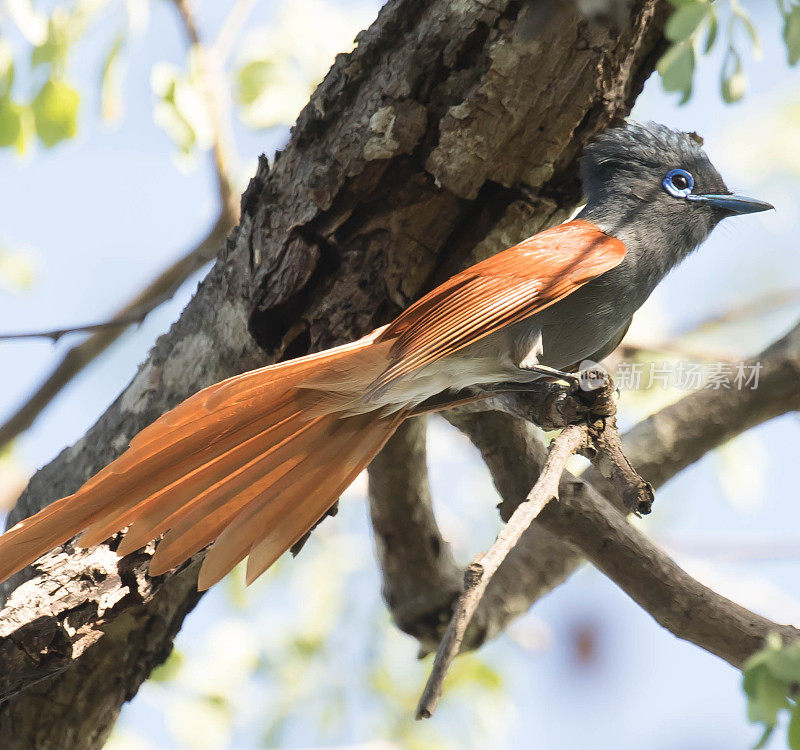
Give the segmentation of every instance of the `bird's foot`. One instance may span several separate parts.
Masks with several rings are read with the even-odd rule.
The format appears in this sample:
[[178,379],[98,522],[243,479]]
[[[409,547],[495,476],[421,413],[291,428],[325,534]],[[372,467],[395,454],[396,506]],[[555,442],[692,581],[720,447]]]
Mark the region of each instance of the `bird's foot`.
[[618,392],[609,373],[602,365],[591,362],[584,362],[587,366],[580,369],[577,374],[578,382],[569,392],[574,401],[583,406],[586,410],[585,417],[589,419],[613,417],[616,413],[616,399]]
[[512,390],[534,392],[559,390],[569,398],[561,399],[564,407],[570,415],[565,417],[579,421],[598,417],[603,418],[613,416],[616,412],[614,397],[616,393],[610,374],[602,365],[587,360],[581,363],[583,367],[576,372],[568,372],[537,364],[526,367],[526,371],[540,375],[541,379],[518,385],[517,390],[505,383],[499,386],[505,392]]

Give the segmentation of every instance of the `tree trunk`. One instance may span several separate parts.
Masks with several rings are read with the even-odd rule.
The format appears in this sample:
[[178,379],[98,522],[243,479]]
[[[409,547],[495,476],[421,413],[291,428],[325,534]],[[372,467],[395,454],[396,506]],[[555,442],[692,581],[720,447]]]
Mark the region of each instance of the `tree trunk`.
[[[635,1],[610,25],[581,17],[574,3],[560,1],[390,0],[351,55],[340,55],[300,116],[288,144],[270,170],[264,157],[242,200],[242,218],[207,278],[169,333],[162,336],[132,382],[83,439],[36,474],[11,515],[11,524],[73,490],[122,451],[138,431],[199,388],[253,367],[351,340],[384,323],[429,288],[464,265],[495,252],[565,217],[578,200],[577,158],[587,141],[626,114],[663,48],[662,27],[669,8],[666,0]],[[6,748],[101,748],[122,705],[167,653],[186,613],[197,603],[196,562],[156,580],[143,575],[152,549],[117,561],[112,544],[80,552],[67,545],[3,587],[8,600],[0,619],[0,735]]]

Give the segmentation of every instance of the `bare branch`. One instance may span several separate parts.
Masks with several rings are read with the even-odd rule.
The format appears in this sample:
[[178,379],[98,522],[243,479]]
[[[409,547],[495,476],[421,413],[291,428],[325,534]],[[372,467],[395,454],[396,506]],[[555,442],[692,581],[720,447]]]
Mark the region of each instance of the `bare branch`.
[[437,651],[432,670],[418,705],[416,715],[417,719],[431,717],[441,697],[445,677],[453,660],[459,651],[468,625],[492,577],[526,530],[551,499],[558,497],[559,483],[568,458],[588,443],[588,430],[586,426],[572,425],[567,427],[552,441],[547,458],[537,481],[528,494],[524,502],[519,505],[490,548],[470,565],[465,575],[465,589],[458,601],[447,629]]
[[546,527],[580,549],[587,558],[618,585],[659,623],[675,635],[698,645],[738,668],[760,647],[770,632],[779,632],[787,641],[800,638],[800,631],[792,627],[775,623],[746,609],[711,590],[687,574],[673,560],[630,524],[589,485],[576,479],[566,479],[561,498],[563,506],[541,521]]
[[218,67],[200,44],[196,24],[187,0],[174,0],[189,40],[204,58],[200,81],[213,128],[212,161],[216,177],[220,202],[220,214],[206,237],[195,247],[165,270],[108,320],[86,326],[69,327],[31,334],[11,334],[0,338],[16,338],[47,337],[55,340],[72,331],[92,331],[92,336],[68,351],[48,377],[31,396],[0,428],[0,448],[25,431],[65,386],[124,333],[129,325],[141,322],[152,310],[171,297],[187,278],[215,256],[228,234],[239,220],[239,201],[232,174],[236,159],[230,135],[230,114],[219,88],[226,85]]
[[56,343],[66,335],[76,333],[89,333],[109,328],[124,327],[143,322],[146,312],[137,312],[128,316],[116,318],[97,323],[78,325],[71,327],[47,330],[12,333],[0,333],[0,340],[19,340],[44,338]]
[[623,437],[624,452],[642,476],[657,487],[708,452],[748,429],[782,414],[800,409],[800,321],[790,332],[744,364],[745,368],[759,368],[758,385],[754,388],[702,389],[689,394],[639,423]]
[[780,291],[772,291],[754,298],[732,309],[721,311],[682,328],[668,339],[656,342],[639,341],[628,337],[621,343],[620,350],[624,355],[643,351],[694,357],[702,361],[714,360],[719,361],[735,361],[739,359],[734,353],[728,350],[688,343],[684,339],[689,336],[700,334],[724,325],[750,319],[773,310],[794,305],[800,302],[800,289],[788,289]]
[[674,338],[705,332],[724,325],[750,319],[766,312],[800,303],[800,288],[790,288],[782,290],[774,290],[742,302],[735,307],[715,313],[684,327],[677,332]]
[[591,458],[593,463],[603,476],[615,484],[625,509],[637,515],[650,513],[654,498],[654,490],[652,484],[642,479],[625,454],[616,426],[616,421],[613,417],[593,438],[594,454]]
[[212,145],[211,150],[221,205],[227,210],[238,215],[238,196],[232,176],[236,160],[231,132],[230,111],[225,94],[226,82],[218,57],[213,50],[202,43],[191,5],[190,0],[173,0],[190,44],[195,49],[199,63],[199,83],[211,124],[212,132]]
[[[769,632],[779,632],[787,641],[800,637],[800,631],[792,627],[778,624],[751,612],[709,589],[691,577],[639,531],[591,485],[565,472],[559,491],[559,503],[550,503],[539,516],[537,522],[577,550],[616,583],[659,622],[677,636],[695,643],[739,668],[750,655],[759,649]],[[504,460],[488,460],[487,464],[504,499],[512,505],[520,501],[512,495],[505,495],[505,489],[516,482],[512,476],[517,466],[537,459],[536,454],[520,453],[518,444],[502,440],[502,434],[493,433],[500,443],[493,448]]]
[[230,54],[237,37],[256,4],[259,0],[236,0],[233,6],[225,19],[211,48],[212,52],[219,61],[224,61]]

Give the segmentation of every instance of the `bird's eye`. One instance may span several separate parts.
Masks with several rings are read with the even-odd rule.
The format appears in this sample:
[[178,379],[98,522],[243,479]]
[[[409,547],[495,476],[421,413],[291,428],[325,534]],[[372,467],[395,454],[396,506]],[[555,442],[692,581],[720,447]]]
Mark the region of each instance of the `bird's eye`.
[[676,197],[685,197],[691,194],[694,184],[694,180],[692,176],[688,171],[681,169],[674,169],[669,171],[662,182],[663,186],[667,192]]
[[671,179],[672,185],[678,189],[682,190],[689,186],[688,180],[686,176],[682,174],[675,174]]

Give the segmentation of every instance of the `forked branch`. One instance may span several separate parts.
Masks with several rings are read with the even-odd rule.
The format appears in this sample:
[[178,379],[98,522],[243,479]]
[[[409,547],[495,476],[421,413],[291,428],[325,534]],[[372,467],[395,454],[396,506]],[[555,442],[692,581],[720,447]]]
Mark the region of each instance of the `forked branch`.
[[471,619],[492,577],[527,528],[550,500],[558,497],[558,487],[568,459],[577,452],[588,445],[589,428],[585,425],[569,425],[551,443],[547,458],[538,479],[524,502],[519,505],[490,548],[470,565],[465,574],[465,590],[456,603],[453,615],[436,654],[432,670],[417,708],[417,719],[430,718],[435,710],[441,696],[444,679],[451,664],[458,652]]

